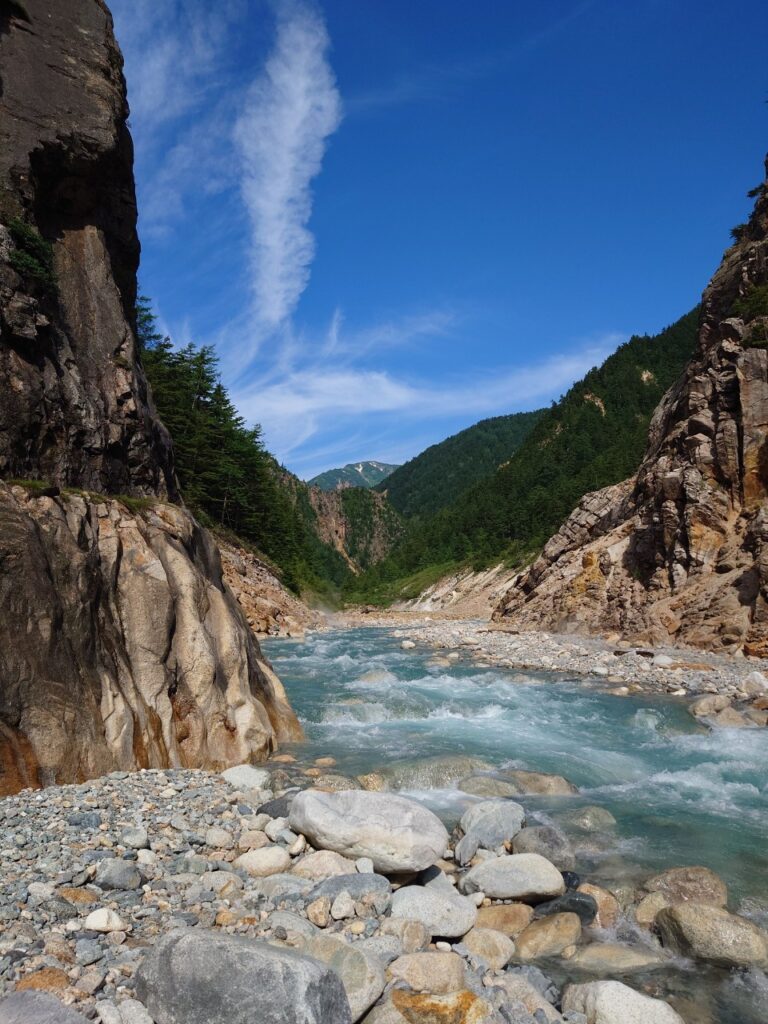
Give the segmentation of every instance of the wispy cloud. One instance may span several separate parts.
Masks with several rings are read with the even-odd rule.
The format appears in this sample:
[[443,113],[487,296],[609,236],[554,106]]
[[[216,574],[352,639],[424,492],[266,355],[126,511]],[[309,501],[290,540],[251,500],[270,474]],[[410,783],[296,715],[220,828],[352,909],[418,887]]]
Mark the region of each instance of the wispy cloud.
[[289,320],[307,283],[315,250],[314,239],[307,226],[312,206],[311,182],[319,172],[328,137],[337,129],[341,119],[341,101],[328,59],[329,40],[324,23],[313,9],[295,1],[279,7],[276,43],[262,74],[250,89],[248,100],[237,124],[235,138],[242,165],[242,192],[252,225],[252,258],[254,312],[265,333],[276,329]]
[[[471,420],[533,406],[558,395],[605,358],[627,337],[612,332],[572,350],[526,366],[501,368],[498,372],[468,374],[436,384],[387,372],[350,366],[339,369],[318,363],[294,371],[270,385],[258,380],[236,395],[238,406],[247,417],[261,420],[265,427],[267,440],[281,460],[291,458],[292,465],[314,460],[317,447],[334,447],[330,441],[337,432],[344,434],[363,416],[370,426],[377,416],[388,417],[399,432],[406,423],[447,420],[458,415]],[[351,438],[347,436],[344,444],[337,447],[351,453]],[[302,448],[314,438],[311,455]]]

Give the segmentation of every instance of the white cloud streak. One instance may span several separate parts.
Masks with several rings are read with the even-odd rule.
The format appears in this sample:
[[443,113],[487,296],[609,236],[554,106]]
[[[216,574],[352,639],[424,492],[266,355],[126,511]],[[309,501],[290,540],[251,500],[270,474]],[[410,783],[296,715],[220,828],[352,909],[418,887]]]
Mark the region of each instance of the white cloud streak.
[[329,41],[324,23],[314,10],[298,2],[285,2],[279,6],[276,43],[262,73],[252,87],[236,128],[235,139],[242,165],[242,193],[251,221],[254,312],[265,335],[277,329],[290,318],[308,281],[315,250],[314,239],[307,226],[312,208],[311,182],[320,169],[328,138],[337,128],[341,119],[341,101],[327,56]]
[[274,383],[255,382],[235,395],[238,407],[247,418],[264,423],[267,441],[281,460],[290,457],[295,465],[310,458],[300,450],[314,437],[326,438],[365,417],[370,424],[370,417],[380,414],[401,430],[405,424],[463,416],[469,421],[487,416],[535,406],[551,397],[556,397],[594,366],[602,362],[627,336],[611,333],[572,352],[556,355],[529,366],[502,369],[494,373],[467,375],[437,385],[418,380],[410,381],[383,371],[350,367],[330,368],[319,363],[292,372]]

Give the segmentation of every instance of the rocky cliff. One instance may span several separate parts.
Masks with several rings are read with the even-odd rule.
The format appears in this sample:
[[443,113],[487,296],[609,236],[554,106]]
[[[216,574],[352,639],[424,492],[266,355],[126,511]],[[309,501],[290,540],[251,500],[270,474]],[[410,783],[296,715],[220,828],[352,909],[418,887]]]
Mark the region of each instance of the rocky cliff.
[[704,293],[697,351],[675,386],[665,396],[653,417],[647,451],[637,475],[627,482],[586,496],[528,570],[517,578],[493,616],[499,622],[558,630],[616,631],[657,642],[674,638],[698,646],[729,649],[762,656],[768,654],[768,285],[768,181],[758,189],[755,207],[748,223],[735,230],[736,238]]
[[137,356],[133,324],[139,244],[122,59],[114,39],[110,15],[102,0],[0,0],[0,419],[0,550],[0,792],[39,782],[74,780],[115,768],[175,765],[219,765],[266,756],[280,736],[298,735],[299,726],[223,578],[219,555],[207,534],[182,507],[166,502],[178,500],[169,437],[157,418]]

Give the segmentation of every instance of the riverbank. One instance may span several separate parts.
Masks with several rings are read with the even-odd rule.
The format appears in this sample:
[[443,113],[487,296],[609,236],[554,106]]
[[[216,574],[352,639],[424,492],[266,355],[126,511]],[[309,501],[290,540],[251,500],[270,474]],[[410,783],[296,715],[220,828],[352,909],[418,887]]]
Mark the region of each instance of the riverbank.
[[759,728],[768,724],[768,700],[768,660],[733,656],[683,647],[644,647],[619,639],[609,640],[593,636],[520,631],[492,626],[483,621],[449,618],[440,613],[382,612],[352,611],[333,618],[329,622],[349,628],[387,628],[407,647],[411,644],[432,648],[438,666],[450,661],[522,671],[553,672],[579,677],[616,696],[644,693],[696,698],[710,694],[723,697],[704,713],[715,724],[732,727]]
[[[728,968],[759,970],[768,963],[768,935],[745,918],[726,911],[727,887],[713,872],[698,867],[662,872],[611,892],[581,873],[565,834],[532,819],[524,798],[473,800],[451,833],[421,804],[391,792],[334,791],[339,785],[332,756],[307,767],[284,753],[265,768],[242,767],[223,773],[178,770],[117,773],[84,784],[23,793],[0,803],[2,892],[0,896],[0,991],[14,991],[26,1021],[70,1021],[68,1016],[44,1017],[46,993],[77,1010],[71,1024],[88,1019],[105,1024],[205,1024],[208,1005],[227,1006],[227,1024],[288,1021],[309,1024],[435,1024],[624,1024],[628,1018],[646,1024],[754,1021]],[[611,818],[596,807],[577,826],[597,843]],[[735,1015],[719,1015],[724,993]],[[589,1009],[597,999],[604,1009],[598,1017]]]

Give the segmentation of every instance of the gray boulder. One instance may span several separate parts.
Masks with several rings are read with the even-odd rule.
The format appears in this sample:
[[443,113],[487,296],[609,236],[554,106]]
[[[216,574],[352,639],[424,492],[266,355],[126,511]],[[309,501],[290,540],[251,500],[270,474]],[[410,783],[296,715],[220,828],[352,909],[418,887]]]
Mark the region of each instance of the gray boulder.
[[35,991],[13,992],[0,1001],[0,1024],[86,1024],[86,1018],[72,1009],[67,1007],[53,996]]
[[318,935],[302,943],[302,951],[333,969],[341,979],[348,999],[353,1021],[359,1020],[368,1009],[373,1005],[382,993],[386,983],[384,966],[380,960],[360,948],[360,943],[351,944],[339,938],[328,935]]
[[457,894],[448,895],[437,889],[414,886],[407,886],[395,891],[392,900],[391,918],[420,921],[432,937],[457,938],[463,936],[474,926],[477,918],[477,908],[471,901]]
[[196,929],[171,932],[159,940],[147,953],[136,975],[136,991],[157,1024],[251,1024],[328,1024],[351,1024],[352,1019],[348,1001],[339,975],[316,960],[292,951],[245,938]]
[[656,915],[655,923],[664,945],[683,955],[725,968],[754,967],[768,967],[768,933],[747,919],[730,913],[725,909],[707,904],[690,902],[664,908]]
[[99,862],[95,877],[95,884],[105,890],[130,890],[139,888],[142,883],[141,873],[133,862],[116,858],[107,858]]
[[343,892],[349,893],[353,900],[358,901],[368,898],[388,904],[392,889],[389,880],[383,876],[375,873],[353,874],[339,875],[328,878],[316,885],[308,894],[306,898],[307,902],[311,902],[317,898],[325,896],[333,900]]
[[561,872],[549,861],[537,853],[524,853],[504,856],[485,861],[472,868],[463,878],[460,884],[463,891],[469,893],[481,891],[491,898],[500,899],[511,899],[535,902],[561,895],[565,892],[565,885]]
[[442,857],[448,845],[448,834],[442,822],[428,809],[411,800],[394,794],[360,791],[326,792],[307,790],[298,794],[292,803],[289,819],[290,827],[310,839],[314,846],[335,851],[351,858],[367,857],[372,860],[376,871],[393,873],[424,870]]
[[505,842],[513,839],[522,830],[525,819],[525,810],[521,805],[513,801],[504,799],[484,800],[472,806],[465,812],[460,821],[460,826],[466,836],[476,837],[480,845],[488,849],[493,849]]

